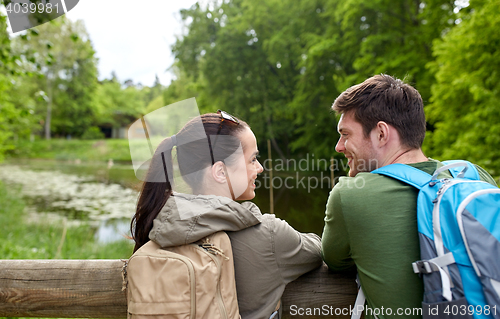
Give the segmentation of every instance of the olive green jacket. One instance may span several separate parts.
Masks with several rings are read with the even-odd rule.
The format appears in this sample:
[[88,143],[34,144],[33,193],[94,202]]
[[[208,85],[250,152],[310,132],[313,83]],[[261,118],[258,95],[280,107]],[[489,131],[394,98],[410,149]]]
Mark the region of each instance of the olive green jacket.
[[238,203],[224,197],[209,195],[191,195],[175,193],[173,198],[169,198],[165,206],[154,221],[149,237],[161,246],[166,247],[192,243],[218,231],[226,231],[231,240],[234,258],[238,302],[242,319],[267,319],[274,310],[287,284],[322,264],[320,237],[314,234],[304,234],[295,230],[286,222],[270,214],[262,214],[257,206],[250,202]]

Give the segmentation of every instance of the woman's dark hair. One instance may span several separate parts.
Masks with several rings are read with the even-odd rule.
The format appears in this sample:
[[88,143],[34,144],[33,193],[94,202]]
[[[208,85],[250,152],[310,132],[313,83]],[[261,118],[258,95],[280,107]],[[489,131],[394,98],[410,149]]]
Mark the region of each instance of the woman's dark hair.
[[[157,148],[151,160],[145,180],[142,186],[137,204],[136,211],[131,223],[131,233],[135,243],[134,252],[149,241],[149,233],[153,226],[153,222],[172,194],[171,176],[173,175],[172,156],[172,148],[177,144],[177,156],[180,172],[187,184],[196,192],[202,181],[203,169],[218,161],[223,161],[236,151],[240,145],[237,135],[250,126],[240,119],[238,123],[222,119],[219,113],[207,113],[193,119],[186,124],[176,135],[175,141],[170,137],[163,140]],[[200,118],[204,129],[205,138],[200,138]],[[232,136],[236,138],[217,138],[220,136]]]
[[341,114],[350,113],[354,115],[354,119],[362,125],[365,137],[367,137],[380,120],[395,127],[400,136],[402,144],[412,149],[417,149],[421,147],[425,136],[426,128],[426,123],[422,98],[416,89],[400,80],[388,75],[382,74],[372,77],[359,84],[352,87],[343,92],[335,101],[332,107],[334,111]]

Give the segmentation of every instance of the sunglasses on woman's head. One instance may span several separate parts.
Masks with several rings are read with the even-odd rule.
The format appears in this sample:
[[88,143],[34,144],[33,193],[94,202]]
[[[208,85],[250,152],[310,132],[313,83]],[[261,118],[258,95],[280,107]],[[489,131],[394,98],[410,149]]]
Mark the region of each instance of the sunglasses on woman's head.
[[214,166],[215,162],[213,154],[213,148],[215,148],[215,146],[217,139],[218,135],[219,135],[222,128],[222,125],[224,121],[228,121],[233,123],[237,125],[239,125],[239,120],[233,116],[226,112],[219,109],[217,112],[221,117],[220,118],[220,124],[217,133],[213,142],[213,144],[210,139],[210,136],[207,135],[209,146],[212,163]]
[[[239,125],[239,120],[233,116],[226,112],[219,109],[217,112],[221,117],[219,118],[221,119],[219,127],[216,135],[212,145],[210,137],[208,134],[207,136],[210,152],[212,163],[213,166],[215,163],[213,152],[212,148],[215,148],[215,143],[216,145],[217,138],[222,128],[222,125],[224,121],[228,121],[233,123],[237,125]],[[224,170],[227,180],[230,192],[233,200],[235,200],[235,198],[229,177],[225,166],[223,166]],[[224,163],[224,160],[222,160],[222,163]]]
[[217,134],[218,136],[221,130],[223,121],[225,121],[226,120],[236,124],[239,124],[239,120],[233,116],[226,112],[219,109],[216,114],[220,114],[221,118],[221,120]]

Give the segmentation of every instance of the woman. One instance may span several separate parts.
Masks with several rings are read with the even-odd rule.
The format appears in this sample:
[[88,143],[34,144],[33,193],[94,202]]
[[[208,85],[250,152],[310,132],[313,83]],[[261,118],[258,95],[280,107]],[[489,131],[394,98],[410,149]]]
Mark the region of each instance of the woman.
[[[238,302],[242,319],[269,318],[279,301],[287,283],[322,264],[319,235],[299,233],[284,221],[269,214],[262,214],[256,205],[250,202],[237,203],[233,200],[252,200],[255,196],[255,179],[264,170],[257,158],[258,152],[256,139],[248,124],[222,111],[202,115],[189,122],[175,135],[162,141],[155,152],[148,173],[148,181],[166,180],[166,182],[145,182],[140,195],[135,216],[132,221],[131,230],[136,243],[134,252],[151,239],[163,248],[191,243],[218,231],[226,231],[231,240],[233,251]],[[172,152],[173,146],[177,151],[178,168],[184,180],[192,188],[192,194],[173,193],[171,181],[173,175]]]

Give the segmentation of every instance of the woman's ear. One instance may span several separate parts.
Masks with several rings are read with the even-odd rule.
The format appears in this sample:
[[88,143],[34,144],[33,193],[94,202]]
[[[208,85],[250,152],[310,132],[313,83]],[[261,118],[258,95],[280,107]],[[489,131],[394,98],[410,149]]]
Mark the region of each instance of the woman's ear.
[[212,178],[217,182],[223,184],[221,183],[226,183],[226,178],[224,168],[224,163],[220,162],[222,161],[217,161],[211,168]]

